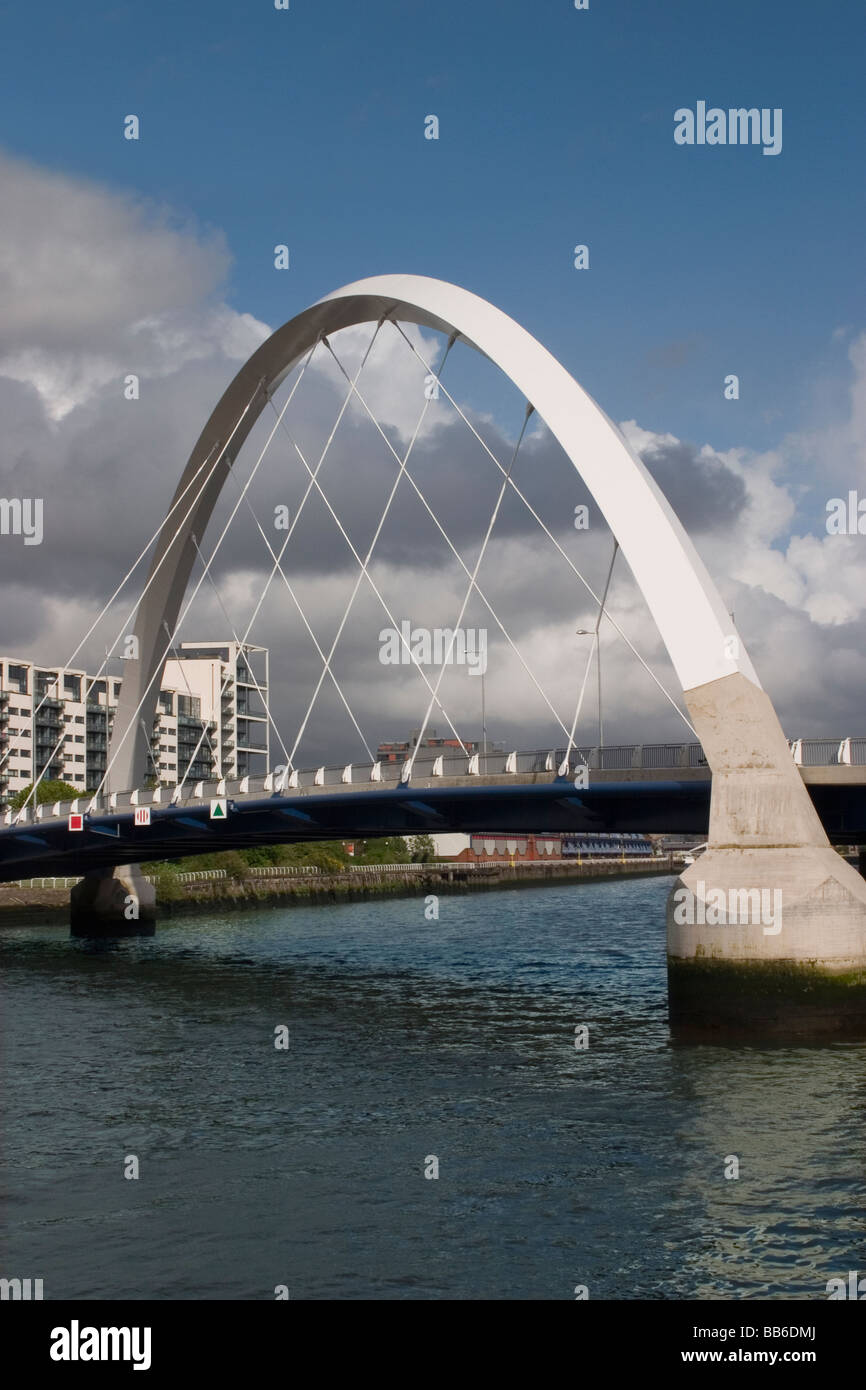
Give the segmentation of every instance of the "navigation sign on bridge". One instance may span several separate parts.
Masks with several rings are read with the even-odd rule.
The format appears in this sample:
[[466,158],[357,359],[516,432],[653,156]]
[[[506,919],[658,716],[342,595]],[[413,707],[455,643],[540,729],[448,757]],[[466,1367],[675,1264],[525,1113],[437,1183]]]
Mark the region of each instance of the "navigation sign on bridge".
[[227,819],[227,799],[223,797],[217,798],[212,798],[210,802],[210,819]]
[[141,826],[146,827],[151,825],[151,814],[150,807],[135,807],[134,822],[136,826]]

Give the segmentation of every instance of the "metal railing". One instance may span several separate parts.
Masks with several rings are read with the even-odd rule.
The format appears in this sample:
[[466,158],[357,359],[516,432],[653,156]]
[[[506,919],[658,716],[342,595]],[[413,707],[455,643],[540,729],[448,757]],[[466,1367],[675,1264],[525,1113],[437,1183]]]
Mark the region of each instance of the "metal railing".
[[56,877],[48,877],[25,879],[14,881],[14,886],[21,888],[38,888],[67,889],[81,882],[81,877],[70,877],[58,876]]
[[322,872],[321,867],[310,865],[288,865],[284,866],[252,866],[249,870],[250,875],[256,877],[270,877],[275,878],[296,876],[317,875]]
[[[633,773],[640,770],[666,772],[673,776],[685,769],[710,771],[701,744],[691,743],[626,744],[573,747],[567,758],[565,747],[518,751],[493,750],[468,757],[460,751],[420,750],[412,769],[412,780],[530,775],[557,774],[562,770],[574,777],[582,766],[594,771]],[[404,776],[405,762],[381,760],[375,763],[325,765],[295,772],[249,775],[220,782],[215,779],[212,770],[199,764],[194,775],[188,776],[181,799],[185,805],[201,805],[213,797],[227,795],[234,798],[286,795],[316,787],[336,789],[350,785],[368,788],[372,785],[396,787]],[[789,741],[792,757],[797,766],[866,766],[866,736],[841,739],[804,739]],[[93,809],[102,813],[127,812],[136,804],[170,805],[176,792],[170,783],[153,791],[141,789],[100,796]],[[37,816],[31,806],[21,817],[21,823],[67,816],[73,808],[73,802],[43,805]],[[83,795],[73,809],[90,810],[90,800]],[[17,824],[17,813],[7,811],[4,816],[5,825]],[[37,733],[37,752],[43,744]],[[60,775],[56,761],[53,775]]]

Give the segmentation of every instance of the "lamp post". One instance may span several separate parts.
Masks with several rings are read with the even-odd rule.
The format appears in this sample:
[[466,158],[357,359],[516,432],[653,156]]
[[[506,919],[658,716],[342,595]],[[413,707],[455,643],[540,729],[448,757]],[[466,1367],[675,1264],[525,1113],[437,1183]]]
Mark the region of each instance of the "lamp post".
[[597,670],[598,729],[598,746],[601,751],[603,741],[602,682],[600,652],[600,633],[597,626],[594,630],[578,629],[575,635],[589,635],[593,637],[594,641]]
[[486,774],[487,766],[487,736],[486,715],[485,692],[485,680],[484,673],[482,670],[480,679],[481,687],[481,710],[482,732],[482,772]]

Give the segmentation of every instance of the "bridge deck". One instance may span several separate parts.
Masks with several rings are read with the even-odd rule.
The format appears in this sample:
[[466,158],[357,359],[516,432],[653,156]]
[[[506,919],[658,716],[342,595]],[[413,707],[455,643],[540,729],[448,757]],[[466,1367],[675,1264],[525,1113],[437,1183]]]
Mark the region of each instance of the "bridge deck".
[[[545,770],[433,776],[430,769],[415,773],[408,785],[397,780],[325,782],[325,769],[298,776],[299,786],[275,792],[273,777],[188,786],[176,800],[170,788],[114,795],[92,809],[84,802],[37,808],[0,829],[0,882],[38,874],[80,874],[90,869],[272,843],[414,834],[426,831],[613,831],[707,835],[711,778],[707,767],[598,769],[590,773],[590,786],[575,786],[574,773],[567,777]],[[802,767],[802,775],[828,834],[835,843],[866,842],[866,766]],[[211,819],[211,799],[226,798],[227,819]],[[84,811],[84,829],[69,830],[71,811]],[[135,825],[135,806],[149,808],[149,825]]]

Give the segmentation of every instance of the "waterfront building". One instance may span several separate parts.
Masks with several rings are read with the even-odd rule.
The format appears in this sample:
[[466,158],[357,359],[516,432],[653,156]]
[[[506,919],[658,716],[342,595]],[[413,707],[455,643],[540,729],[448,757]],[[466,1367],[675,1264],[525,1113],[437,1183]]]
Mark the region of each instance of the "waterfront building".
[[[194,780],[242,776],[266,770],[269,764],[268,677],[268,649],[232,642],[181,643],[166,662],[150,738],[148,779],[169,787],[186,778]],[[105,776],[110,739],[122,684],[120,675],[89,676],[82,668],[52,667],[4,655],[0,656],[0,806],[44,772],[45,780],[63,780],[82,792],[94,790]]]
[[[413,751],[417,748],[416,761],[430,760],[444,753],[458,753],[462,751],[460,742],[454,736],[438,737],[436,728],[432,728],[419,745],[420,729],[413,730],[408,739],[399,741],[386,741],[379,744],[376,753],[376,759],[383,762],[402,763],[411,756]],[[480,751],[480,744],[476,741],[466,740],[463,745],[470,755]]]
[[634,833],[601,833],[587,832],[575,833],[511,834],[478,832],[473,834],[447,833],[432,835],[437,857],[465,863],[526,863],[575,861],[584,858],[608,858],[629,859],[652,856],[655,850],[648,837]]

